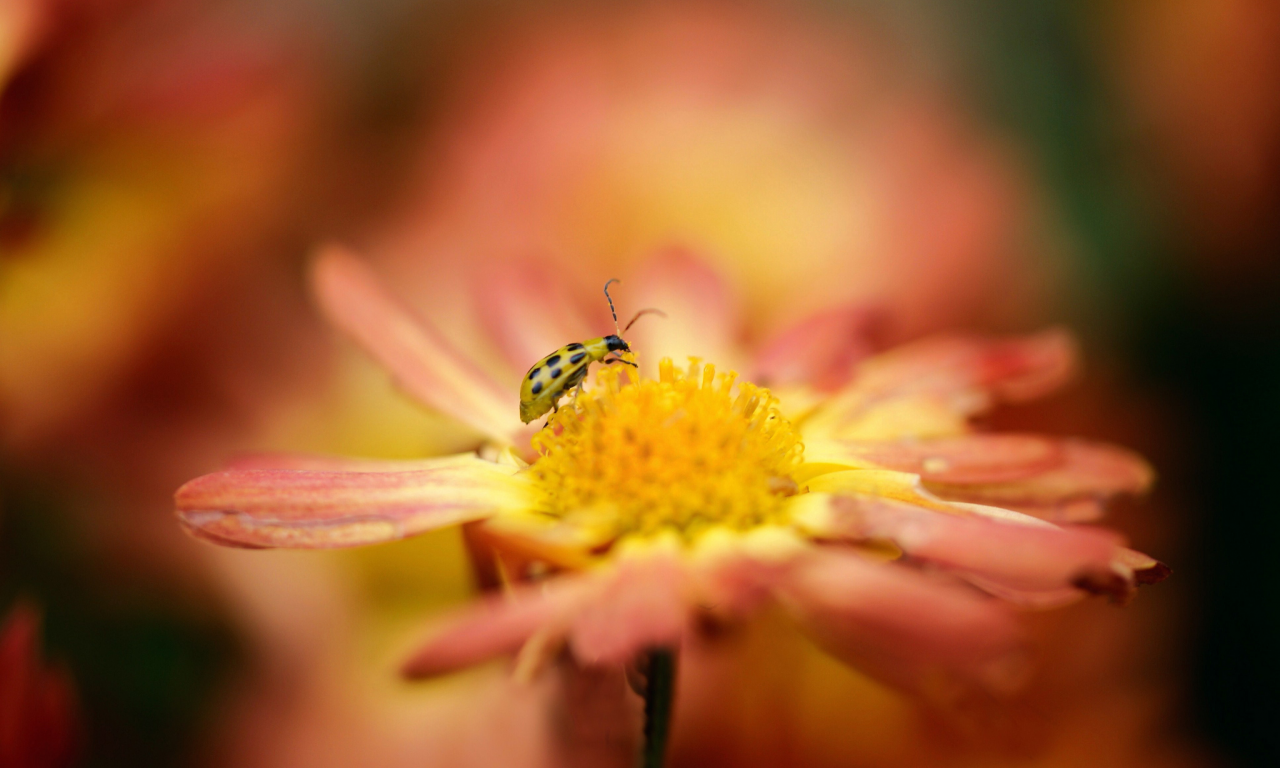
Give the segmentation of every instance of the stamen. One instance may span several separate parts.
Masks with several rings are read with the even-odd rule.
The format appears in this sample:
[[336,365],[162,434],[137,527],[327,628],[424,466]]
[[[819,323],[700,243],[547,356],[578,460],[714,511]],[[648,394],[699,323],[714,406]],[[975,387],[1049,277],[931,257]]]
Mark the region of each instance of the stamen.
[[737,372],[718,373],[715,366],[692,357],[687,369],[676,368],[669,359],[660,360],[657,380],[639,378],[634,371],[615,368],[598,370],[596,385],[559,410],[532,442],[540,457],[528,468],[541,492],[539,513],[564,524],[592,529],[611,541],[630,536],[648,537],[672,530],[688,541],[715,527],[745,530],[782,521],[783,497],[796,491],[792,473],[802,460],[803,445],[796,430],[778,412],[776,399],[765,389],[737,380]]

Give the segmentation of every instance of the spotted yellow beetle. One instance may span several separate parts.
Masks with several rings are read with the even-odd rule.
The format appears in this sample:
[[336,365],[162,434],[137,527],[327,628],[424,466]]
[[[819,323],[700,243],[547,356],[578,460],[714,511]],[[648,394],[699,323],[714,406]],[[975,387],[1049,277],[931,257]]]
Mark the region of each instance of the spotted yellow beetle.
[[640,317],[646,314],[664,315],[660,310],[646,309],[639,311],[623,329],[619,330],[616,312],[608,290],[610,284],[619,280],[611,279],[603,286],[615,326],[615,334],[563,346],[534,364],[523,379],[520,396],[520,415],[522,422],[527,424],[543,415],[549,410],[556,411],[561,397],[575,386],[580,387],[591,363],[602,361],[606,364],[619,363],[635,366],[632,362],[622,359],[621,354],[632,351],[621,335]]

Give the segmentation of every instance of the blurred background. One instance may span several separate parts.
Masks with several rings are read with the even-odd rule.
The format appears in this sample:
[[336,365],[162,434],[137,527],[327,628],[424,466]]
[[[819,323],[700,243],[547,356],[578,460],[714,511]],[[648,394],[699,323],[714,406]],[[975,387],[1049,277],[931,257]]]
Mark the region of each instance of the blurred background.
[[418,686],[397,681],[394,663],[424,617],[466,600],[473,590],[456,530],[349,553],[223,551],[184,537],[172,517],[172,490],[239,451],[275,448],[403,458],[468,449],[476,436],[398,396],[383,373],[325,327],[306,295],[306,267],[316,244],[335,238],[362,250],[405,298],[453,338],[483,353],[485,281],[548,263],[583,296],[665,247],[688,248],[727,275],[754,339],[806,310],[855,300],[886,314],[885,344],[952,327],[1009,333],[1065,322],[1082,337],[1087,372],[1067,393],[995,418],[1003,425],[1111,439],[1143,451],[1161,474],[1153,497],[1118,509],[1112,523],[1175,572],[1125,610],[1093,602],[1035,618],[1042,673],[1018,705],[993,717],[933,712],[860,678],[769,623],[734,641],[719,690],[687,695],[672,755],[674,765],[1280,765],[1280,579],[1273,564],[1280,509],[1265,486],[1280,422],[1280,7],[1270,0],[701,2],[366,0],[0,0],[0,626],[42,624],[37,656],[53,671],[45,734],[63,746],[18,765],[164,766],[468,765],[469,742],[525,734],[531,716],[501,688],[497,666]]

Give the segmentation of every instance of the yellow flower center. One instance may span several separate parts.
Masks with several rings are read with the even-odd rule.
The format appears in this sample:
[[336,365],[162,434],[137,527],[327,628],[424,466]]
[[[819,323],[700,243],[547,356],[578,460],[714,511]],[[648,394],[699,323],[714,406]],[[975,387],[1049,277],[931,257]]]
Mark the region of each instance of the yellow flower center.
[[794,427],[780,415],[770,391],[748,383],[736,383],[736,372],[717,373],[715,367],[692,359],[687,369],[676,369],[668,358],[660,361],[658,380],[641,379],[621,366],[599,371],[598,384],[561,409],[532,440],[539,457],[529,469],[540,491],[539,513],[592,533],[585,538],[603,543],[631,535],[648,536],[672,529],[688,541],[713,526],[724,526],[741,530],[781,520],[784,496],[796,490],[792,475],[802,459],[803,445]]

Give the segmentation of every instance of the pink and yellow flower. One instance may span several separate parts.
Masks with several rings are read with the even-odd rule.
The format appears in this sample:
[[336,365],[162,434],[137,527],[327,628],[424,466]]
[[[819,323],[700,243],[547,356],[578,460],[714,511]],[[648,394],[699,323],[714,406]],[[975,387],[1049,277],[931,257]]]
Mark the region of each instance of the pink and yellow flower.
[[528,13],[497,13],[441,71],[437,115],[417,147],[402,198],[368,245],[381,271],[411,285],[405,297],[444,324],[455,272],[491,276],[493,263],[509,265],[531,256],[557,264],[568,284],[598,290],[596,279],[578,281],[584,263],[625,275],[654,251],[677,239],[731,277],[735,297],[747,310],[742,327],[752,334],[794,323],[804,306],[856,299],[891,306],[894,321],[887,331],[900,340],[965,321],[1024,316],[1048,291],[1058,237],[1039,226],[1050,218],[1018,149],[985,128],[909,47],[866,15],[807,3],[612,3],[587,12],[573,3],[543,3]]
[[[102,433],[114,433],[110,457],[126,442],[135,455],[146,439],[119,439],[119,428],[93,423],[112,418],[137,431],[157,412],[152,400],[139,407],[130,402],[153,366],[184,376],[191,366],[173,360],[174,346],[189,354],[201,336],[206,358],[228,355],[212,347],[234,331],[227,319],[259,315],[258,325],[283,334],[289,319],[282,317],[279,234],[297,226],[291,206],[303,159],[320,141],[315,63],[295,29],[266,27],[259,7],[236,12],[199,0],[164,3],[25,0],[0,4],[0,90],[4,86],[6,57],[21,65],[4,97],[0,159],[0,387],[0,440],[5,450],[26,456],[67,455],[70,441],[96,449]],[[209,384],[209,376],[189,375],[181,388],[165,383],[166,397],[179,399]],[[267,282],[274,282],[273,302],[257,306],[249,296]],[[179,324],[187,329],[179,346],[169,336]],[[6,38],[15,36],[20,49],[6,51]],[[154,467],[157,461],[139,458],[132,466]]]
[[[1162,580],[1168,568],[1127,547],[1111,532],[1078,524],[1098,518],[1107,497],[1146,490],[1153,473],[1139,457],[1112,446],[1050,436],[978,433],[969,420],[998,404],[1039,397],[1064,382],[1073,371],[1075,348],[1066,333],[1054,330],[1019,338],[936,337],[865,358],[866,340],[848,311],[826,311],[754,352],[736,347],[726,290],[715,273],[687,254],[667,253],[634,278],[638,304],[659,303],[672,317],[633,336],[634,349],[659,363],[636,374],[607,369],[536,432],[518,421],[517,393],[400,306],[361,261],[332,248],[316,264],[315,291],[328,317],[389,368],[407,393],[470,426],[486,438],[479,452],[412,461],[256,456],[186,484],[176,494],[178,516],[192,534],[216,543],[244,547],[334,548],[390,541],[463,523],[481,581],[506,590],[465,610],[431,636],[403,667],[410,678],[438,674],[518,651],[518,668],[531,673],[565,648],[582,665],[624,665],[647,647],[676,644],[708,623],[744,621],[767,604],[779,604],[823,647],[881,679],[910,689],[930,685],[940,672],[991,685],[1007,683],[1020,634],[1013,606],[1055,606],[1094,591],[1125,601],[1137,585]],[[517,370],[581,333],[572,306],[538,307],[535,283],[499,282],[501,305],[516,308],[491,324]],[[705,360],[744,360],[752,381],[696,358],[679,367],[667,355],[702,352]],[[822,350],[796,340],[825,339]]]

